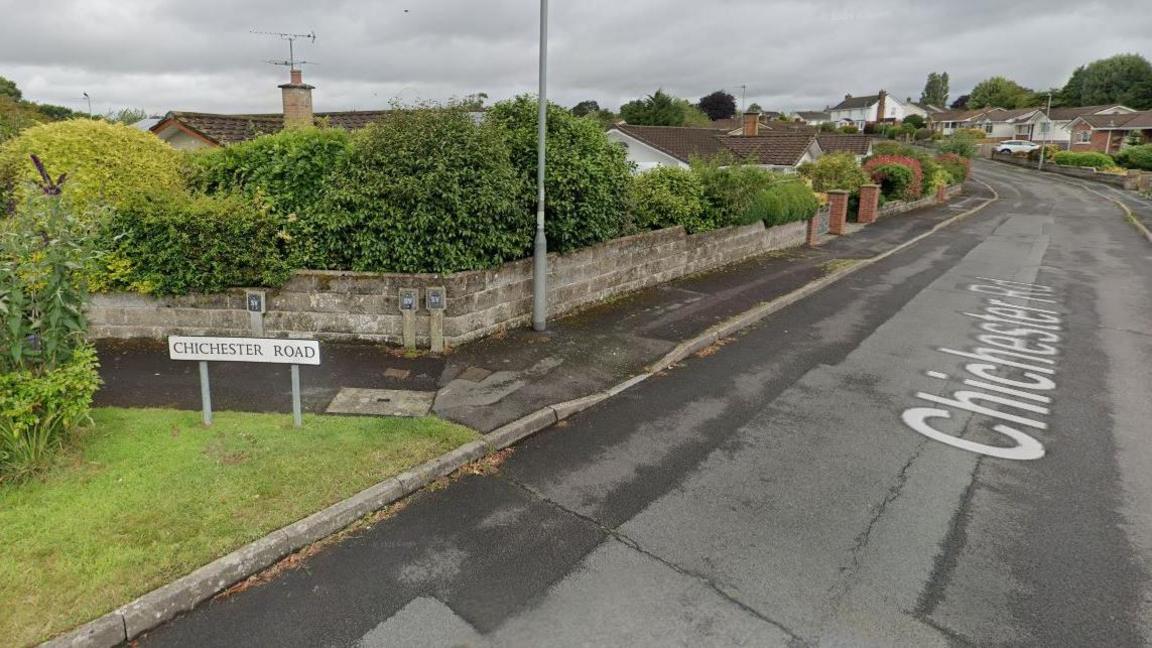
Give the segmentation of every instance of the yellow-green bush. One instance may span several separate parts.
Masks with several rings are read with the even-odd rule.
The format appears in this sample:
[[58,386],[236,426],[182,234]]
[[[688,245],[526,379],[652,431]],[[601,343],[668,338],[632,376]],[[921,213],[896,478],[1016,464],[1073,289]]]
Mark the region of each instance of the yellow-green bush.
[[0,197],[7,195],[7,200],[16,205],[22,204],[32,189],[30,183],[40,178],[30,160],[30,155],[37,154],[53,177],[67,173],[66,198],[75,209],[82,211],[102,203],[117,206],[126,199],[147,189],[177,191],[183,187],[180,171],[180,154],[154,135],[125,125],[87,119],[77,119],[39,125],[28,128],[17,137],[0,146]]

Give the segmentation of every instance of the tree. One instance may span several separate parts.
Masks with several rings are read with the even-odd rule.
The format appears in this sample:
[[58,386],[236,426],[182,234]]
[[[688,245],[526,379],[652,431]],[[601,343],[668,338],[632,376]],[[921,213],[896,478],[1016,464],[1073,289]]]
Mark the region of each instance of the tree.
[[459,100],[459,107],[463,110],[476,112],[484,110],[484,102],[488,99],[488,94],[484,92],[478,92],[466,96]]
[[681,126],[710,126],[713,120],[700,108],[686,99],[676,99],[677,102],[681,109],[682,117]]
[[754,102],[747,107],[747,111],[752,112],[764,112],[760,104]]
[[674,97],[658,89],[655,93],[644,98],[631,101],[621,106],[620,115],[628,124],[639,125],[681,126],[689,123],[698,124],[705,124],[711,122],[706,115],[686,100]]
[[703,97],[699,100],[698,107],[713,121],[732,117],[736,114],[737,108],[736,100],[734,96],[722,90],[717,90]]
[[950,106],[951,109],[956,110],[963,110],[968,108],[968,104],[970,97],[967,93],[958,97]]
[[571,114],[578,117],[586,116],[590,114],[600,113],[601,109],[597,101],[593,100],[585,100],[578,103],[570,109]]
[[6,96],[12,99],[17,100],[22,99],[22,92],[17,86],[15,82],[4,77],[0,76],[0,96]]
[[1026,107],[1032,97],[1032,91],[1007,78],[1000,76],[994,76],[980,82],[972,90],[968,103],[969,108],[997,107],[1011,109]]
[[947,105],[949,89],[949,77],[947,72],[940,73],[930,72],[920,98],[920,103],[926,105],[943,106]]
[[925,118],[917,114],[912,114],[907,116],[903,120],[903,124],[906,125],[911,126],[913,130],[919,128],[925,127],[926,123]]
[[1139,54],[1119,54],[1111,57],[1094,61],[1075,70],[1059,94],[1062,103],[1066,105],[1094,105],[1120,103],[1140,110],[1152,108],[1152,64]]
[[112,111],[103,116],[106,120],[127,125],[132,125],[148,117],[147,111],[137,108],[124,108],[118,111]]

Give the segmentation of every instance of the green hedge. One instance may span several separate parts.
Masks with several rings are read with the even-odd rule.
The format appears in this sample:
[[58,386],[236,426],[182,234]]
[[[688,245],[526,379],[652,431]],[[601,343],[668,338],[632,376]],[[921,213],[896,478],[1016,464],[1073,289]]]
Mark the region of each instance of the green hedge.
[[903,165],[891,163],[878,165],[871,170],[872,178],[880,184],[883,197],[892,200],[899,200],[912,199],[912,189],[915,184],[915,176],[911,169]]
[[139,195],[122,205],[103,227],[105,244],[110,253],[108,265],[115,276],[107,278],[107,288],[127,287],[140,292],[160,294],[185,294],[193,292],[215,292],[237,286],[274,286],[282,284],[290,275],[291,268],[286,260],[285,239],[281,221],[264,207],[241,195],[203,196],[152,192]]
[[954,153],[945,153],[938,156],[936,160],[940,167],[948,173],[954,182],[961,183],[966,180],[970,172],[971,164],[971,160]]
[[1141,145],[1128,146],[1120,150],[1115,157],[1117,163],[1124,167],[1128,168],[1146,170],[1152,171],[1152,144],[1145,144]]
[[1053,161],[1058,164],[1069,166],[1104,168],[1116,166],[1115,160],[1110,156],[1106,154],[1097,152],[1084,152],[1060,151],[1054,155]]
[[[546,210],[546,230],[550,250],[564,252],[619,236],[623,229],[632,169],[624,149],[607,138],[598,122],[576,117],[560,106],[549,104],[547,113]],[[533,97],[521,96],[511,100],[498,103],[485,114],[485,123],[498,130],[507,143],[513,165],[521,180],[520,209],[533,216],[536,210],[538,102]]]
[[682,225],[690,234],[707,228],[703,216],[705,208],[703,183],[691,170],[661,166],[637,175],[632,178],[629,200],[632,227],[639,230],[656,229]]
[[42,371],[24,370],[0,374],[0,481],[25,476],[41,466],[64,441],[72,430],[87,419],[91,401],[100,384],[96,352],[90,347],[83,347],[72,354],[69,361],[53,369]]
[[868,174],[863,171],[854,154],[845,152],[825,154],[813,163],[803,163],[799,170],[802,175],[811,181],[813,190],[820,192],[825,192],[833,190],[843,190],[853,193],[858,192],[861,185],[871,182]]
[[707,230],[753,223],[764,218],[752,208],[758,194],[775,183],[780,175],[754,166],[736,164],[730,159],[715,158],[708,161],[697,161],[693,163],[692,170],[700,180],[703,188],[705,208],[702,220],[702,229]]
[[808,220],[818,211],[820,205],[813,191],[802,181],[795,180],[791,181],[781,181],[759,192],[753,200],[750,210],[755,220],[761,220],[769,227],[792,222]]

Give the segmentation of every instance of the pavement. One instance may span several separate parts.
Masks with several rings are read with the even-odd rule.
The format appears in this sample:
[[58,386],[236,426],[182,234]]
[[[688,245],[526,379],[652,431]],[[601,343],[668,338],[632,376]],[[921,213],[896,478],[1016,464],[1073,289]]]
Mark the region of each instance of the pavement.
[[[1110,200],[1064,181],[978,163],[975,172],[1002,196],[986,209],[767,317],[744,333],[524,441],[493,474],[468,475],[411,497],[404,509],[315,554],[266,583],[211,602],[141,637],[140,646],[554,646],[1135,647],[1152,645],[1152,413],[1152,248]],[[644,364],[637,347],[660,344],[773,291],[773,280],[741,295],[738,276],[683,282],[606,307],[602,325],[593,313],[555,323],[547,350],[534,356],[521,349],[545,342],[523,331],[486,343],[491,352],[462,350],[444,366],[529,372],[560,390],[588,386],[602,377],[566,378],[585,362],[594,349],[615,350],[614,363],[594,364],[606,374]],[[749,265],[744,276],[792,276],[849,256],[920,219],[911,214],[802,255],[791,267]],[[544,398],[524,384],[494,404]],[[931,434],[906,421],[933,406]],[[684,296],[679,308],[660,310],[653,295]],[[505,414],[468,414],[476,403],[451,409],[475,420],[501,420]],[[603,348],[576,340],[580,331],[604,336]],[[1010,459],[989,455],[1023,449],[1044,453]],[[1033,355],[1005,354],[1008,343],[1023,344]],[[621,344],[623,329],[637,334],[634,347]],[[953,352],[983,355],[983,365]],[[496,365],[498,348],[513,356]]]
[[[547,332],[517,329],[455,349],[449,355],[411,355],[382,345],[323,342],[321,366],[301,366],[302,403],[305,411],[325,412],[343,390],[385,390],[435,393],[433,413],[485,433],[546,406],[606,389],[640,372],[684,340],[700,334],[714,324],[797,289],[855,259],[873,257],[990,198],[988,190],[972,182],[960,198],[944,206],[888,217],[847,237],[827,237],[819,247],[788,249],[713,272],[696,275],[632,294],[551,322]],[[104,386],[96,396],[97,406],[161,407],[196,410],[201,407],[197,363],[169,361],[164,342],[148,340],[98,340]],[[213,406],[219,410],[291,413],[290,373],[287,366],[217,363],[210,366]]]

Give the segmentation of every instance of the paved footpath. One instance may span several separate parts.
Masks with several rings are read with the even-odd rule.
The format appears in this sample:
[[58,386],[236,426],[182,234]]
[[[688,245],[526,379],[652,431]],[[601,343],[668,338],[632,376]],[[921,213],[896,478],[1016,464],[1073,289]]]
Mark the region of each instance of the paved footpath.
[[1109,201],[1053,178],[981,164],[977,171],[1002,197],[985,210],[768,318],[755,328],[519,445],[496,474],[464,477],[441,489],[418,494],[402,512],[318,554],[267,584],[209,603],[142,638],[141,646],[526,646],[1109,647],[1148,647],[1152,632],[1152,248]]

